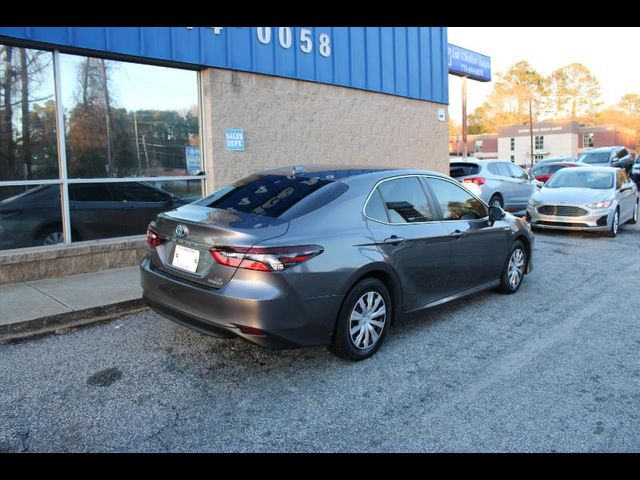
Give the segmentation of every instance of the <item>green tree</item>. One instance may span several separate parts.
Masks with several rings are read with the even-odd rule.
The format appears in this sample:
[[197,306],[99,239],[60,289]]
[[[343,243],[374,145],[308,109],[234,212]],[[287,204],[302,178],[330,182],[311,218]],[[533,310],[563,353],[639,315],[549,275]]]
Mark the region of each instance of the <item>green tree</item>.
[[542,111],[544,95],[546,94],[546,79],[526,61],[522,60],[512,65],[505,73],[497,72],[494,86],[486,101],[469,116],[469,133],[489,133],[497,131],[497,127],[503,125],[520,124],[529,123],[529,102],[531,102],[533,121],[537,121]]
[[579,120],[587,122],[593,121],[602,103],[600,99],[601,94],[599,81],[591,73],[588,68],[579,63],[573,63],[555,70],[549,77],[548,84],[547,109],[553,118],[557,120],[564,119]]

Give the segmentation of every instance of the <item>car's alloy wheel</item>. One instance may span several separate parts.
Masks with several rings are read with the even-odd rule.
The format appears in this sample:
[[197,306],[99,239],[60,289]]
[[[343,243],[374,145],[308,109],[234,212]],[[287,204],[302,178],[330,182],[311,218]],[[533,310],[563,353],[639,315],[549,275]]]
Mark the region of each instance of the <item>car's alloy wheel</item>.
[[369,291],[362,295],[353,308],[350,316],[349,325],[349,333],[352,344],[359,350],[365,350],[374,346],[378,341],[385,327],[386,317],[386,305],[381,294],[375,291]]
[[498,196],[493,196],[490,201],[490,204],[491,206],[503,208],[503,204],[500,197]]

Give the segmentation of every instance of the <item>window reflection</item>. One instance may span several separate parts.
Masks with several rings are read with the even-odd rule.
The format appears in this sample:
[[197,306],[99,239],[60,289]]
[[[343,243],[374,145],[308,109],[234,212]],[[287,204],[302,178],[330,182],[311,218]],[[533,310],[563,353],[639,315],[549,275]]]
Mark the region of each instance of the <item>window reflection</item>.
[[134,182],[69,184],[69,189],[72,241],[79,241],[144,234],[148,224],[158,213],[176,208],[201,198],[201,180],[183,180],[167,182]]
[[84,178],[189,175],[201,172],[197,96],[197,72],[72,55],[61,55],[62,101],[64,106],[68,173],[70,178]]
[[39,186],[12,186],[0,187],[0,250],[53,244],[63,242],[60,194],[60,185],[41,185]]
[[58,177],[55,94],[52,53],[43,51],[0,45],[0,180],[52,179]]
[[444,220],[471,220],[484,218],[488,213],[483,203],[479,200],[471,195],[461,187],[453,184],[449,182],[433,178],[425,179],[432,189],[435,196],[441,208]]

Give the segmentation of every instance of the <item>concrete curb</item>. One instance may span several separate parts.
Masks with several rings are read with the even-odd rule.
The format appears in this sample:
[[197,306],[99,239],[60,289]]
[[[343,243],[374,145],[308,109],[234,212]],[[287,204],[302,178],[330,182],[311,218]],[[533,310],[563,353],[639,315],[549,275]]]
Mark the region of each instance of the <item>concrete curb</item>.
[[13,340],[26,338],[54,332],[59,329],[63,329],[91,324],[112,319],[126,314],[133,313],[149,308],[146,300],[140,298],[102,306],[47,316],[41,318],[5,325],[0,325],[0,343]]

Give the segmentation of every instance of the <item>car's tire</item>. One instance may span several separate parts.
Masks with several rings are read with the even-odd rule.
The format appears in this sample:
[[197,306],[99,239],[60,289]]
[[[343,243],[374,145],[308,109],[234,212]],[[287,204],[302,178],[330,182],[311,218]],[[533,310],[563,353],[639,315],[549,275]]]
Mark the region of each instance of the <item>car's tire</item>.
[[61,225],[54,224],[45,227],[39,231],[36,235],[34,239],[34,246],[42,246],[53,245],[57,244],[62,243],[64,239]]
[[526,271],[528,263],[528,257],[527,250],[521,240],[516,240],[513,244],[510,250],[500,279],[501,283],[498,289],[501,293],[508,294],[514,294],[520,287]]
[[504,208],[504,202],[502,196],[498,194],[493,194],[495,195],[492,195],[488,202],[489,206],[499,206],[500,208]]
[[630,224],[635,224],[638,222],[638,218],[639,210],[640,206],[639,205],[640,201],[636,201],[632,218],[627,222]]
[[607,236],[611,238],[615,238],[617,235],[619,228],[619,210],[617,209],[616,208],[610,229],[607,232]]
[[390,295],[384,283],[376,278],[369,277],[360,281],[350,290],[344,301],[336,322],[329,350],[336,355],[347,360],[356,361],[363,360],[373,355],[380,347],[384,340],[392,320],[393,308]]

